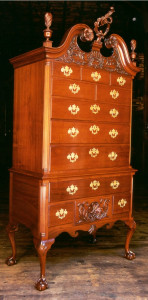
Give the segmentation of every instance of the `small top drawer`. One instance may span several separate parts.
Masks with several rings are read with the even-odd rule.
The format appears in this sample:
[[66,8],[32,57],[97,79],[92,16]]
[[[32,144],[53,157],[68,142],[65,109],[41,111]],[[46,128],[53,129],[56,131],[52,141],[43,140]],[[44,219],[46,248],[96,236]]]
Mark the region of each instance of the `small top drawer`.
[[129,76],[124,75],[116,73],[111,73],[111,85],[115,85],[122,88],[127,89],[131,89],[132,87],[132,78]]
[[110,73],[101,69],[97,69],[85,67],[85,69],[83,66],[82,71],[82,80],[97,83],[109,84],[110,77]]
[[62,77],[64,79],[75,79],[80,80],[80,67],[76,65],[72,64],[68,64],[59,62],[53,62],[52,69],[52,73],[53,77]]

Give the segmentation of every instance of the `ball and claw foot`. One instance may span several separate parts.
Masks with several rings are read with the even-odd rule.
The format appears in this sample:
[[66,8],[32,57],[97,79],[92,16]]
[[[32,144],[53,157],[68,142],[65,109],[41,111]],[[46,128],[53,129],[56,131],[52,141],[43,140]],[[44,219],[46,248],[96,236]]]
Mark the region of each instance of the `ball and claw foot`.
[[130,251],[129,251],[125,253],[125,258],[129,260],[132,260],[136,258],[134,257],[136,257],[134,252]]
[[48,289],[48,285],[46,279],[47,278],[40,278],[36,283],[35,285],[36,289],[40,291],[45,291],[43,290]]
[[16,264],[16,260],[12,257],[8,257],[6,260],[6,264],[9,266],[11,266],[15,264]]

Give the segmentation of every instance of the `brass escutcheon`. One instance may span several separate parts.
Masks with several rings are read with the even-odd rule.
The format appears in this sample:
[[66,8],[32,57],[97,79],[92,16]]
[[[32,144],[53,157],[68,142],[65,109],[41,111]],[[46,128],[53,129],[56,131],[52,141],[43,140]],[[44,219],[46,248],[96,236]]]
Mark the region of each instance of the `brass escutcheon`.
[[57,211],[55,215],[60,219],[61,219],[65,218],[68,213],[66,209],[61,208],[59,211]]
[[117,109],[116,111],[115,107],[113,110],[112,108],[109,112],[110,115],[114,118],[116,118],[117,117],[119,113]]
[[100,109],[99,105],[95,104],[90,106],[90,111],[91,109],[92,113],[97,114],[100,110]]
[[118,156],[116,152],[112,152],[108,154],[109,159],[112,161],[116,160],[117,156]]
[[72,137],[74,138],[75,137],[79,134],[79,130],[74,127],[68,129],[68,134]]
[[69,86],[69,90],[74,94],[78,93],[80,89],[80,86],[75,84],[74,82],[74,84],[70,84]]
[[99,150],[95,148],[93,148],[89,150],[89,152],[90,156],[94,158],[99,154]]
[[113,189],[117,189],[118,188],[120,184],[119,181],[115,180],[111,182],[110,185]]
[[61,68],[61,72],[66,76],[68,76],[66,77],[70,76],[73,71],[70,67],[66,66]]
[[89,129],[92,133],[92,134],[96,135],[100,129],[99,128],[97,125],[92,125]]
[[90,187],[94,190],[97,190],[100,185],[100,182],[95,180],[94,181],[90,183]]
[[77,162],[75,161],[78,159],[78,155],[76,153],[72,152],[72,153],[67,155],[67,159],[69,159],[71,163]]
[[92,77],[94,81],[99,81],[101,77],[101,74],[96,71],[97,72],[93,72],[91,73],[91,77]]
[[119,92],[115,90],[111,90],[110,92],[110,96],[111,95],[113,99],[115,99],[119,96]]
[[72,106],[71,104],[68,108],[68,110],[72,113],[70,114],[76,115],[80,110],[80,108],[74,104]]
[[118,81],[119,85],[123,86],[126,82],[125,78],[123,78],[122,76],[117,78],[117,83]]
[[109,136],[110,134],[111,138],[116,138],[117,134],[118,136],[118,131],[114,129],[113,129],[109,131]]
[[72,185],[67,187],[66,191],[71,195],[73,195],[78,191],[78,187],[77,186],[72,184]]
[[121,199],[118,201],[118,205],[122,208],[125,207],[125,206],[127,203],[126,199]]

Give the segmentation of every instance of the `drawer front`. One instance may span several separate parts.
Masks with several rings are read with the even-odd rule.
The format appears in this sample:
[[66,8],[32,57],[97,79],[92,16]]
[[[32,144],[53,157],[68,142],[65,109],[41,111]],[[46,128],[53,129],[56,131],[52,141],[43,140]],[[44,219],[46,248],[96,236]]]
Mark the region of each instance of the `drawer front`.
[[75,221],[76,219],[76,224],[79,224],[91,222],[95,222],[106,219],[110,217],[112,213],[112,196],[103,196],[99,197],[96,197],[89,199],[86,198],[81,200],[77,200],[76,203],[76,216]]
[[108,177],[104,177],[98,176],[80,180],[72,179],[74,180],[65,181],[50,183],[50,202],[55,202],[62,201],[70,199],[74,199],[90,197],[95,197],[101,195],[109,195],[113,194],[126,192],[130,191],[131,187],[131,177],[129,176],[124,176],[126,175],[120,176],[113,175]]
[[98,85],[97,88],[97,100],[101,102],[110,103],[122,105],[126,105],[130,106],[131,104],[131,90],[120,88],[117,86],[108,86]]
[[106,168],[106,167],[110,168],[114,167],[129,166],[129,145],[123,145],[117,146],[119,145],[104,146],[96,145],[82,146],[84,147],[76,146],[61,146],[51,145],[51,171],[69,170],[80,169],[93,169]]
[[131,89],[132,87],[132,78],[129,76],[127,76],[123,74],[111,73],[111,85],[115,85],[122,88],[127,89]]
[[72,202],[65,202],[65,203],[53,205],[51,205],[50,203],[48,212],[49,220],[48,222],[49,226],[55,226],[67,224],[74,223],[74,203]]
[[80,80],[80,67],[76,65],[72,64],[69,64],[57,62],[53,62],[53,68],[52,73],[53,77],[60,77],[64,79],[75,79]]
[[71,97],[77,99],[94,99],[95,95],[95,85],[90,83],[85,83],[81,81],[73,80],[64,80],[60,78],[57,78],[53,79],[53,86],[52,93],[54,96]]
[[82,80],[87,81],[89,81],[95,83],[99,83],[108,84],[109,86],[110,78],[110,73],[102,70],[103,69],[97,69],[85,67],[84,69],[82,66]]
[[67,143],[71,144],[80,143],[84,144],[85,143],[104,143],[119,144],[117,143],[124,144],[129,144],[130,142],[130,130],[129,126],[125,126],[117,124],[96,123],[84,122],[80,122],[74,121],[76,122],[64,121],[57,121],[53,120],[51,123],[52,127],[51,136],[51,143],[55,144],[56,143]]
[[81,101],[70,99],[65,99],[58,97],[53,97],[52,100],[52,112],[51,117],[55,119],[64,119],[87,120],[102,121],[111,122],[120,122],[129,123],[130,121],[130,107],[116,104],[111,104],[99,103],[99,101]]
[[117,194],[113,196],[113,214],[123,213],[129,211],[129,210],[131,206],[131,195],[130,193],[126,194],[128,193],[120,193],[122,194]]

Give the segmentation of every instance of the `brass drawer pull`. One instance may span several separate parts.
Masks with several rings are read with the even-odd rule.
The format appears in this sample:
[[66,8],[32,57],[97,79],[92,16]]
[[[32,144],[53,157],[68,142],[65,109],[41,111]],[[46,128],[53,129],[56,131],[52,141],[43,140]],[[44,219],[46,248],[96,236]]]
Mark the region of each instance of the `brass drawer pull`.
[[57,211],[55,215],[60,219],[61,219],[65,218],[68,213],[66,209],[62,209],[62,208],[58,211]]
[[92,190],[97,190],[100,185],[100,182],[95,180],[94,181],[90,183],[90,188],[91,186]]
[[110,92],[110,96],[111,95],[113,99],[115,99],[119,96],[119,92],[115,90],[111,90]]
[[91,109],[92,113],[97,114],[100,110],[100,109],[99,105],[95,104],[90,106],[90,111]]
[[78,159],[78,155],[76,153],[72,152],[72,153],[67,155],[67,159],[69,159],[71,163],[77,162],[75,161]]
[[109,136],[110,134],[111,138],[116,138],[118,134],[118,131],[114,129],[113,129],[109,131]]
[[71,195],[73,195],[78,191],[78,187],[77,186],[72,184],[72,185],[67,187],[66,191]]
[[119,113],[117,109],[116,111],[115,107],[113,110],[112,108],[109,112],[110,115],[114,118],[116,118],[117,117]]
[[99,154],[99,150],[95,148],[93,148],[89,150],[89,152],[90,156],[94,158]]
[[74,94],[78,93],[80,89],[79,85],[77,85],[74,83],[75,84],[70,84],[69,86],[69,90]]
[[72,106],[71,104],[68,108],[68,110],[72,113],[70,114],[76,115],[80,110],[80,108],[74,104]]
[[92,134],[96,135],[100,129],[99,128],[97,125],[94,125],[89,128],[89,129],[92,133]]
[[117,189],[118,188],[120,184],[119,181],[115,180],[111,182],[110,185],[113,189]]
[[74,138],[75,137],[79,134],[79,130],[74,127],[68,129],[68,134],[72,137]]
[[66,77],[70,76],[73,71],[70,67],[66,66],[61,68],[61,72],[66,76],[68,76]]
[[118,201],[118,205],[122,208],[125,207],[125,206],[127,203],[126,199],[121,199]]
[[123,86],[126,82],[125,78],[123,78],[122,76],[117,78],[117,83],[118,81],[119,85]]
[[92,77],[94,81],[99,81],[101,77],[101,74],[96,71],[97,72],[93,72],[91,73],[91,77]]
[[116,160],[117,156],[118,156],[116,152],[112,152],[108,154],[109,159],[112,161]]

